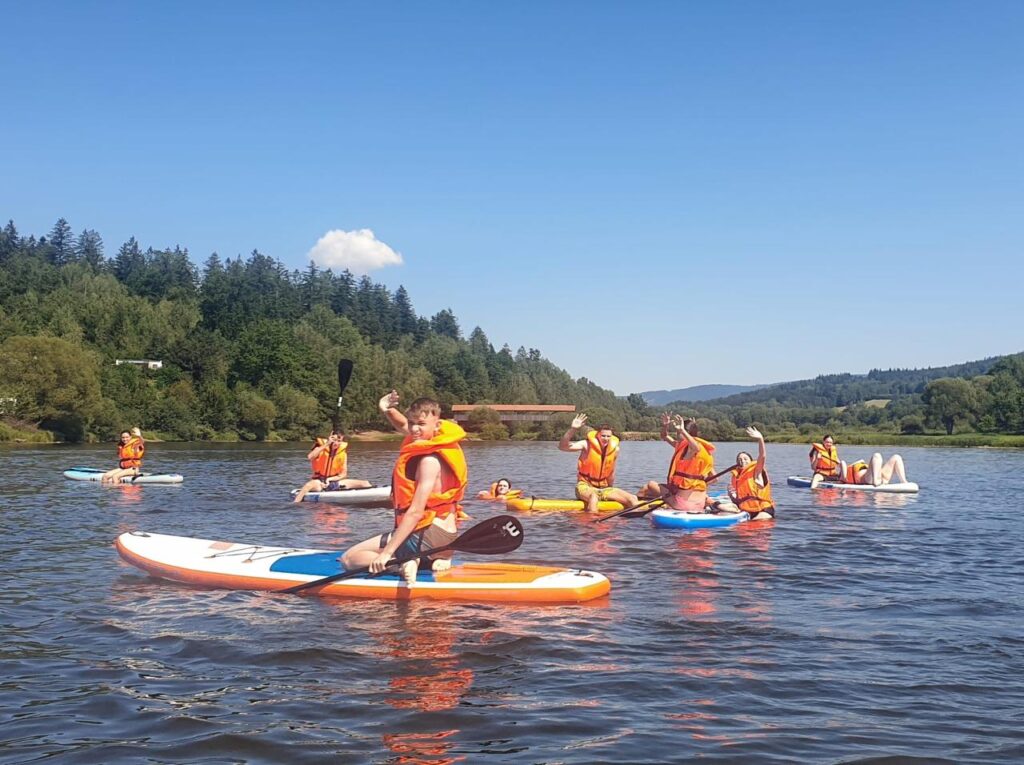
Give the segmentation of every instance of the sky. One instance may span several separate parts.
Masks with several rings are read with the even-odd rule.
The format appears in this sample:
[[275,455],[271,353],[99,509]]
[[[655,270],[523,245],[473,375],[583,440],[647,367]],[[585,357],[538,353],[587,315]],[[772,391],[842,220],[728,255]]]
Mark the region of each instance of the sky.
[[626,393],[715,383],[751,385],[878,368],[939,366],[1024,350],[1021,303],[1024,237],[1024,4],[1015,0],[899,2],[404,2],[6,2],[0,61],[0,223],[12,219],[21,234],[47,235],[58,218],[101,233],[108,258],[132,235],[145,248],[183,246],[200,266],[213,251],[225,258],[261,251],[292,267],[344,265],[394,289],[403,284],[421,316],[451,307],[466,334],[479,325],[495,346],[535,348],[572,375]]

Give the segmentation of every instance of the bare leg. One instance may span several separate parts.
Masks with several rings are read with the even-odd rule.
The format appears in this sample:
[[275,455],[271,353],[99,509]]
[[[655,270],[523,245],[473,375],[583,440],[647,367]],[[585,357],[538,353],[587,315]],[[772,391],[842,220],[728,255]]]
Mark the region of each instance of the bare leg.
[[382,535],[378,535],[355,545],[344,553],[340,559],[343,567],[348,571],[370,565],[373,561],[380,553],[382,548],[381,539]]
[[606,499],[620,503],[625,507],[632,507],[639,503],[637,496],[618,488],[612,488],[606,492]]
[[889,483],[894,474],[895,474],[899,482],[903,483],[907,482],[904,464],[902,458],[899,454],[894,454],[885,463],[881,468],[880,472],[881,478],[881,483]]
[[871,457],[862,483],[866,485],[878,486],[883,483],[882,472],[882,457],[880,453],[876,452]]
[[404,562],[400,567],[400,573],[407,586],[411,586],[415,583],[419,564],[419,559],[415,559]]
[[337,482],[340,488],[348,490],[357,489],[372,488],[373,484],[367,481],[359,479],[342,479]]
[[655,481],[648,481],[637,493],[637,497],[647,499],[658,497],[663,493],[662,485]]
[[303,485],[295,496],[293,502],[298,503],[302,502],[307,493],[311,491],[322,492],[322,484],[320,480],[316,479],[312,479]]

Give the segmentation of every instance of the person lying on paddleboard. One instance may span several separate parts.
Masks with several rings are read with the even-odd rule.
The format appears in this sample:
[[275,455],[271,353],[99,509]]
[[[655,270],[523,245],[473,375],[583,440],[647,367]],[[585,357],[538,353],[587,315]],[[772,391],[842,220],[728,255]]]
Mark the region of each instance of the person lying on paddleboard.
[[900,454],[893,454],[883,465],[883,458],[881,453],[875,452],[867,462],[860,460],[847,466],[842,483],[878,486],[889,483],[893,477],[898,478],[897,483],[907,483],[907,479],[903,460]]
[[[693,512],[702,512],[707,504],[707,479],[714,474],[714,445],[700,438],[695,420],[665,413],[662,417],[661,438],[674,447],[666,483],[650,481],[638,492],[639,496],[646,498],[664,497],[667,506],[674,509]],[[669,427],[676,429],[677,437],[673,437]]]
[[145,450],[145,443],[139,428],[135,427],[130,431],[124,431],[120,433],[118,448],[119,467],[106,472],[101,478],[101,483],[119,483],[123,477],[139,475]]
[[509,479],[505,478],[501,478],[490,486],[489,490],[480,491],[477,495],[477,499],[493,501],[502,501],[515,498],[522,496],[522,490],[516,489],[512,489]]
[[[441,408],[438,402],[429,398],[416,399],[403,415],[398,409],[399,395],[393,390],[380,399],[379,407],[396,430],[405,434],[392,476],[392,498],[395,510],[394,529],[357,544],[344,553],[340,560],[346,570],[367,566],[372,573],[380,573],[399,551],[413,554],[449,544],[458,536],[456,520],[468,481],[468,467],[459,442],[466,437],[465,431],[455,422],[441,419]],[[413,560],[401,565],[401,575],[409,585],[414,584],[419,561]],[[452,552],[448,551],[431,560],[431,570],[440,571],[450,568]]]
[[757,428],[747,427],[746,434],[758,442],[758,457],[756,461],[746,452],[738,452],[736,459],[736,467],[731,472],[731,480],[728,492],[731,501],[738,509],[746,511],[750,516],[750,520],[769,520],[774,518],[776,511],[773,500],[770,480],[765,468],[766,460],[766,448],[763,436]]
[[349,445],[345,440],[345,433],[339,429],[331,432],[327,439],[317,438],[313,448],[307,455],[313,471],[312,477],[300,488],[293,501],[297,503],[302,501],[308,492],[335,491],[343,489],[352,489],[371,488],[373,484],[364,480],[347,478],[347,452]]
[[602,425],[588,432],[584,440],[571,441],[573,434],[587,422],[587,415],[582,413],[575,417],[559,443],[559,449],[568,452],[579,452],[575,493],[577,498],[585,503],[587,512],[597,512],[600,501],[617,501],[627,508],[638,504],[637,496],[613,486],[615,466],[619,453],[619,438],[614,435],[609,425]]
[[832,434],[826,434],[820,443],[816,442],[812,444],[809,456],[812,471],[811,488],[815,488],[823,481],[843,482],[846,471],[846,463],[839,459]]

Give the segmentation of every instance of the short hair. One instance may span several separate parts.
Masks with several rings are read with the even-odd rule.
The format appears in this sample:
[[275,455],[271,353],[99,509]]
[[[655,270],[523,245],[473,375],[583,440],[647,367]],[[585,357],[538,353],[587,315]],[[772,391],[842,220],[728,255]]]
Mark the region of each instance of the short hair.
[[347,434],[343,428],[339,426],[331,430],[331,435],[336,435],[340,436],[344,438]]
[[832,439],[833,441],[835,440],[833,435],[829,433],[825,433],[822,438],[822,442],[823,442],[828,439]]
[[411,419],[424,415],[432,415],[440,417],[441,413],[441,406],[439,402],[429,397],[421,397],[412,402],[406,411],[406,416]]
[[612,426],[606,423],[598,426],[597,430],[598,432],[606,430],[612,431],[613,430]]
[[684,427],[691,435],[698,436],[700,435],[700,429],[698,424],[696,420],[692,418],[688,418],[684,420]]

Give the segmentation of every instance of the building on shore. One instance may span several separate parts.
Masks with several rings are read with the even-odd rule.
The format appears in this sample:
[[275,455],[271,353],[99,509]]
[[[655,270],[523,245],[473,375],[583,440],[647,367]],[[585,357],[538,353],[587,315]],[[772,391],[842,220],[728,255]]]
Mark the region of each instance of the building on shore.
[[451,406],[455,422],[464,423],[468,421],[470,413],[477,408],[484,407],[495,411],[503,424],[518,422],[543,423],[549,420],[556,415],[576,413],[576,405],[508,404],[456,404]]

